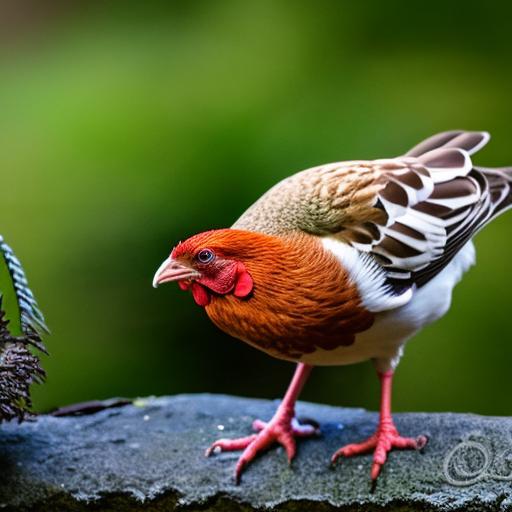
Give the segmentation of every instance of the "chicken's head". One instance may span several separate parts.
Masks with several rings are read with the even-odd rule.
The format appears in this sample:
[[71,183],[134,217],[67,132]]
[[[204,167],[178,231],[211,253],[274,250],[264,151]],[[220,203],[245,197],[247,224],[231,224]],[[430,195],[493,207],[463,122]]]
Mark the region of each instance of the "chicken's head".
[[195,235],[177,245],[172,251],[170,255],[161,265],[154,276],[153,283],[154,288],[163,283],[176,281],[183,290],[190,289],[196,303],[201,306],[207,306],[210,302],[212,294],[221,295],[232,294],[240,298],[246,298],[251,294],[254,285],[251,276],[241,258],[246,247],[240,246],[240,237],[232,230],[227,229],[209,231]]

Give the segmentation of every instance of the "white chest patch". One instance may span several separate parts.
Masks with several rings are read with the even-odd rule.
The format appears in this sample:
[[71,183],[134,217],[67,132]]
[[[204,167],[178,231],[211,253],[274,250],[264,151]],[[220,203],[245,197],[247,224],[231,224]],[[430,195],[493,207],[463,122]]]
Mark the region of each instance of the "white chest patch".
[[368,311],[375,312],[381,312],[397,308],[409,302],[413,294],[413,289],[407,289],[402,293],[398,295],[386,284],[386,274],[384,271],[369,254],[361,252],[347,244],[331,238],[326,237],[321,240],[324,248],[333,254],[341,263],[348,272],[352,281],[355,283],[359,291],[363,304]]
[[[475,250],[471,240],[462,249],[446,268],[427,284],[418,290],[411,291],[411,296],[407,302],[393,309],[381,310],[377,313],[373,326],[368,330],[357,335],[356,340],[353,345],[340,347],[332,351],[318,350],[314,353],[305,355],[300,361],[315,365],[339,365],[352,364],[372,359],[377,360],[378,366],[384,369],[395,367],[399,360],[403,345],[423,327],[441,318],[449,310],[453,289],[463,275],[475,262]],[[358,279],[353,279],[364,295],[364,289],[359,286]]]

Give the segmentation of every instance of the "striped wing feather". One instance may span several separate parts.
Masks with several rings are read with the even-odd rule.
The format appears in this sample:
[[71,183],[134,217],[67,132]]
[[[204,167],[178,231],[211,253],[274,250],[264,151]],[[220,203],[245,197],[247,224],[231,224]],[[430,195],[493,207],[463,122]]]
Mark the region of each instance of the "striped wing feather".
[[[425,199],[415,204],[409,203],[404,214],[395,218],[393,222],[382,228],[383,238],[369,249],[387,271],[390,280],[403,285],[405,281],[418,286],[424,285],[442,270],[474,235],[482,227],[510,203],[510,176],[506,169],[496,170],[473,167],[469,156],[484,145],[489,139],[488,133],[472,132],[450,132],[432,137],[407,154],[418,159],[429,173],[432,181],[428,186],[431,191]],[[441,143],[441,147],[434,146]]]

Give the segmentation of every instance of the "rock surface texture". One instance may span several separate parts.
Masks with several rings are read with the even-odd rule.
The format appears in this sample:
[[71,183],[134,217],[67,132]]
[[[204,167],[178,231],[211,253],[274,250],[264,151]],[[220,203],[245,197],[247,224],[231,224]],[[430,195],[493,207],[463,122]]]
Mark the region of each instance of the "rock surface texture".
[[332,469],[329,464],[330,455],[343,444],[363,439],[373,432],[377,418],[376,413],[304,403],[299,404],[297,414],[319,421],[322,433],[318,438],[299,441],[297,455],[290,468],[280,447],[257,459],[246,471],[239,486],[234,485],[233,472],[238,453],[222,453],[206,459],[203,452],[216,438],[248,435],[253,418],[270,419],[276,407],[276,402],[212,395],[183,395],[173,397],[151,398],[77,417],[42,416],[33,422],[4,424],[0,430],[0,509],[40,511],[170,511],[174,510],[229,511],[273,510],[277,511],[446,510],[482,511],[512,510],[512,419],[452,414],[396,414],[397,427],[408,435],[428,434],[430,440],[423,452],[392,452],[375,489],[371,489],[369,476],[371,456],[364,456],[346,460]]

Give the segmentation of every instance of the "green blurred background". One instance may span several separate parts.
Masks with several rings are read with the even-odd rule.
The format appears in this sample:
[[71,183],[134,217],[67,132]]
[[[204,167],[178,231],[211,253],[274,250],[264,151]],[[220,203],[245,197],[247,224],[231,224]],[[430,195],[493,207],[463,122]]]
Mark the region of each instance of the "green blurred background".
[[[493,142],[475,158],[478,164],[512,165],[512,42],[509,11],[502,2],[428,2],[428,8],[409,1],[268,1],[248,2],[224,0],[214,2],[20,3],[1,7],[0,106],[1,232],[21,258],[53,334],[45,340],[51,355],[42,361],[48,373],[47,384],[33,388],[36,410],[96,398],[207,391],[266,397],[282,395],[294,366],[271,358],[219,332],[188,296],[173,286],[151,289],[152,274],[177,241],[204,229],[228,226],[272,184],[293,172],[316,164],[345,159],[395,156],[432,133],[452,128],[485,129],[493,133]],[[512,415],[508,374],[512,360],[510,312],[512,216],[499,218],[477,238],[478,265],[457,288],[451,313],[410,342],[396,376],[396,410],[448,410]],[[370,363],[348,367],[316,369],[304,392],[303,399],[376,409],[379,389]]]

